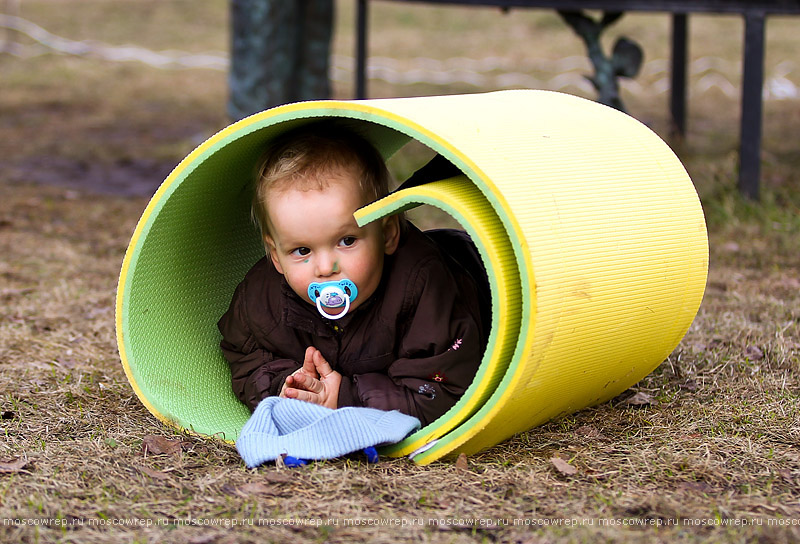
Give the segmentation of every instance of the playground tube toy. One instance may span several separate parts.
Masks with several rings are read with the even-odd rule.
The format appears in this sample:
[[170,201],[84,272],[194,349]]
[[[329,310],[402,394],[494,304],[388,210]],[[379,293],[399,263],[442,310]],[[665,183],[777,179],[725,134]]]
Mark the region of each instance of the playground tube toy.
[[492,294],[491,336],[475,380],[460,401],[443,416],[383,452],[394,456],[409,455],[421,465],[461,452],[474,453],[552,419],[611,399],[646,376],[674,350],[692,323],[703,297],[708,267],[708,245],[704,217],[694,186],[677,157],[658,136],[631,116],[588,100],[549,91],[520,90],[466,95],[348,101],[314,101],[283,105],[241,120],[209,138],[180,163],[155,193],[135,229],[120,273],[116,313],[118,347],[126,374],[141,402],[163,422],[193,433],[234,441],[251,413],[232,393],[229,370],[219,348],[218,321],[247,270],[265,253],[258,233],[249,220],[250,188],[255,162],[268,142],[280,133],[305,123],[332,118],[348,119],[387,158],[415,139],[456,165],[461,174],[397,191],[356,212],[360,225],[422,204],[444,209],[472,236],[485,266]]

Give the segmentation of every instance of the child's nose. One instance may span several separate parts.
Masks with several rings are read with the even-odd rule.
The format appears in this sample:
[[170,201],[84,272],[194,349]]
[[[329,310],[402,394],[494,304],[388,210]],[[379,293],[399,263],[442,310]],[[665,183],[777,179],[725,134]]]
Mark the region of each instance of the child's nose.
[[318,255],[317,261],[316,272],[317,276],[324,277],[330,276],[338,272],[338,264],[333,256],[327,255]]

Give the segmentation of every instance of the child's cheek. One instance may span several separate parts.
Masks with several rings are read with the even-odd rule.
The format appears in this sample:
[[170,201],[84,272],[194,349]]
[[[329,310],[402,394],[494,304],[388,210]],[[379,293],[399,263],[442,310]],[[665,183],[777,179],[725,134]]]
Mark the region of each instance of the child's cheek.
[[312,274],[306,274],[303,269],[308,267],[310,265],[301,262],[289,267],[286,271],[285,278],[287,282],[292,289],[299,297],[308,302],[311,303],[307,293],[308,286],[313,280]]

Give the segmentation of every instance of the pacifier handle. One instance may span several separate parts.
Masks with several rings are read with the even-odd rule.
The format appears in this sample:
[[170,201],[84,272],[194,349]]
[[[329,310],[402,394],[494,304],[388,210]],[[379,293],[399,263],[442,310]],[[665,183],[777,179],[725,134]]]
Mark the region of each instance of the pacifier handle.
[[349,310],[350,306],[350,296],[345,293],[345,306],[343,311],[338,314],[334,315],[329,314],[325,312],[322,308],[321,297],[317,297],[316,302],[317,308],[321,315],[327,318],[332,320],[336,320],[341,318],[345,316]]
[[[324,317],[333,320],[339,319],[345,316],[351,307],[351,302],[357,298],[358,294],[358,290],[354,282],[348,279],[344,279],[337,281],[331,281],[320,283],[313,282],[309,285],[307,293],[311,302],[315,303],[320,314]],[[332,315],[323,310],[323,306],[334,308],[340,308],[343,304],[339,301],[344,297],[344,308],[342,312],[336,315]],[[336,295],[337,300],[335,304],[327,305],[322,301],[324,297],[326,302],[330,302],[330,296],[324,296],[322,295]]]

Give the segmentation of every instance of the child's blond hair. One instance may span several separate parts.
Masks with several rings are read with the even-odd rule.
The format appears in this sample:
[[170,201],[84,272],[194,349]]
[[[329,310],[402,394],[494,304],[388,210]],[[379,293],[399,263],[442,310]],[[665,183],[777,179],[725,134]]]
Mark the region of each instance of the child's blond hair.
[[355,167],[361,190],[370,202],[387,195],[389,191],[390,175],[383,159],[376,149],[365,139],[348,128],[329,122],[320,122],[302,126],[278,137],[265,152],[259,161],[251,209],[253,219],[260,229],[263,238],[269,236],[267,206],[270,192],[292,188],[302,190],[322,190],[330,183],[328,174]]

